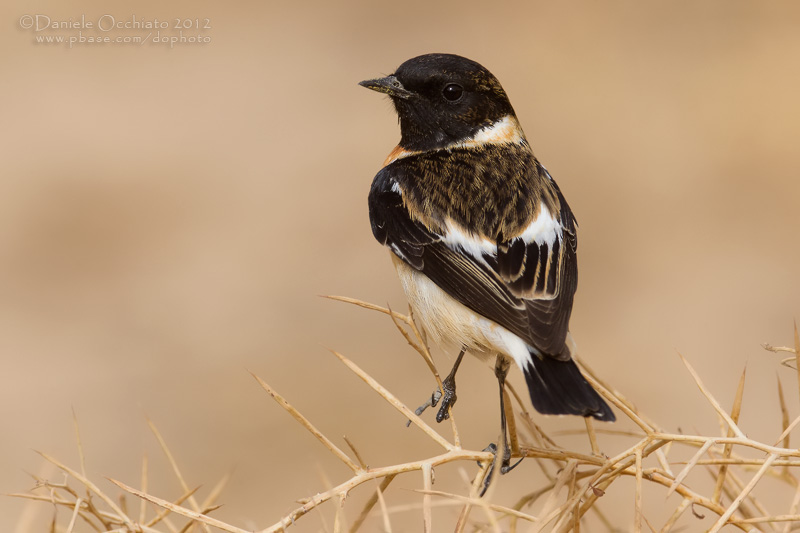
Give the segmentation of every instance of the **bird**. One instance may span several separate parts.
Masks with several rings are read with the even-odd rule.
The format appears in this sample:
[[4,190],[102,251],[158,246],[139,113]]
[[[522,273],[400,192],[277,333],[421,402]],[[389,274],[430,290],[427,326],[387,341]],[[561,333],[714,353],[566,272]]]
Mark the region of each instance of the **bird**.
[[488,362],[495,356],[494,372],[500,388],[501,427],[504,444],[501,473],[511,470],[503,394],[506,377],[512,361],[523,371],[533,407],[542,414],[584,416],[603,421],[615,421],[614,412],[584,377],[572,357],[575,350],[568,328],[577,286],[577,221],[558,185],[534,154],[506,93],[496,77],[481,64],[456,54],[430,53],[406,60],[390,75],[360,82],[361,86],[389,96],[399,120],[400,139],[373,180],[368,197],[369,217],[374,238],[388,249],[412,311],[430,337],[441,346],[456,346],[460,351],[451,372],[418,413],[442,399],[436,422],[446,420],[456,400],[455,374],[466,351]]

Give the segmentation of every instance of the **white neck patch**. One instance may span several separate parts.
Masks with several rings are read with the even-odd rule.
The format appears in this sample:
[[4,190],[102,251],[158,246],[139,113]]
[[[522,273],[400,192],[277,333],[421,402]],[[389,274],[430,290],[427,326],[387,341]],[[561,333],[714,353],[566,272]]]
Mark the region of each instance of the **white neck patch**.
[[[506,115],[494,123],[478,131],[473,138],[468,139],[452,143],[444,147],[445,150],[461,148],[473,148],[488,144],[520,144],[525,142],[525,136],[516,118],[510,115]],[[387,166],[395,161],[412,155],[416,155],[423,152],[407,150],[398,145],[389,155],[384,162],[383,167]]]
[[478,131],[473,138],[457,142],[447,146],[447,148],[453,148],[474,147],[486,144],[517,144],[522,143],[525,139],[524,134],[516,118],[510,115],[506,115],[494,123]]

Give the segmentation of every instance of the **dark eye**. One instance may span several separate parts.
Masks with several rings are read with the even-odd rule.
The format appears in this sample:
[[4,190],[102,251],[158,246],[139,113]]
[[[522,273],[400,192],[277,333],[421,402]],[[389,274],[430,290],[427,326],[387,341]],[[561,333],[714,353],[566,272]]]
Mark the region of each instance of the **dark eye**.
[[463,93],[463,89],[459,84],[451,83],[446,85],[442,91],[443,97],[447,100],[451,102],[456,102],[462,97]]

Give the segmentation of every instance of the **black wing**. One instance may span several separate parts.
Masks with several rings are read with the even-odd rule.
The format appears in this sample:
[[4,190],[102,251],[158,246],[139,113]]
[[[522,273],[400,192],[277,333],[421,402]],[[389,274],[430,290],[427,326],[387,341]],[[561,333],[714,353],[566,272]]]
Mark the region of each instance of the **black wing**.
[[577,284],[574,221],[559,191],[559,198],[562,202],[560,237],[549,247],[547,242],[525,241],[519,238],[500,244],[496,253],[477,256],[458,247],[447,244],[445,230],[434,231],[413,218],[403,201],[401,186],[392,174],[394,170],[386,167],[375,177],[369,197],[369,210],[373,233],[377,240],[388,247],[407,264],[426,275],[443,290],[462,304],[513,332],[542,353],[560,358],[570,358],[565,343],[573,297]]
[[[566,201],[552,178],[546,173],[546,178],[553,187],[560,205],[554,238],[548,242],[546,238],[530,236],[527,240],[520,236],[498,245],[497,260],[497,273],[514,295],[524,299],[528,312],[532,345],[545,353],[561,355],[566,359],[570,357],[568,352],[562,354],[578,280],[576,252],[577,248],[576,221]],[[552,224],[557,220],[550,218]]]

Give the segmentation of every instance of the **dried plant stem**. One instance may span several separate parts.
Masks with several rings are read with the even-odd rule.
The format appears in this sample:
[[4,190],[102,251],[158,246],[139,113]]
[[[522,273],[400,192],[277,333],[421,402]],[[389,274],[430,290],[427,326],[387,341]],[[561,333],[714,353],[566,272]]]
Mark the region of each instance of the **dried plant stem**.
[[[678,354],[700,392],[720,421],[721,432],[715,436],[669,433],[638,410],[635,405],[576,358],[587,381],[620,412],[620,420],[615,428],[597,428],[589,418],[584,425],[592,454],[564,449],[533,420],[527,409],[527,397],[523,400],[508,382],[503,393],[509,432],[497,441],[501,450],[507,438],[512,456],[533,459],[545,475],[518,481],[529,485],[508,503],[501,503],[501,476],[497,473],[498,457],[490,452],[463,448],[455,418],[451,416],[452,439],[446,438],[352,360],[333,350],[332,354],[444,452],[417,460],[370,468],[351,440],[344,438],[352,456],[338,447],[282,396],[254,373],[255,380],[275,401],[351,470],[349,477],[337,484],[322,482],[324,489],[258,533],[281,533],[310,512],[333,500],[333,533],[360,531],[378,505],[383,531],[392,533],[391,514],[412,509],[421,518],[424,532],[447,530],[433,510],[446,505],[460,505],[455,533],[474,530],[516,533],[520,519],[530,523],[531,530],[543,533],[580,533],[583,520],[597,520],[609,531],[623,528],[637,532],[658,530],[644,516],[645,503],[656,488],[659,501],[674,493],[681,497],[659,531],[668,532],[711,511],[714,515],[710,533],[718,532],[726,525],[751,533],[759,523],[764,530],[778,530],[775,524],[784,523],[783,532],[788,533],[800,519],[800,475],[800,450],[789,447],[791,433],[800,425],[800,416],[791,421],[780,379],[777,386],[781,417],[780,435],[773,446],[747,437],[739,427],[745,387],[745,372],[741,376],[730,413],[723,409],[685,357]],[[184,492],[179,498],[169,501],[150,494],[147,457],[143,457],[140,490],[110,479],[115,486],[141,499],[135,521],[128,516],[124,498],[119,503],[87,478],[81,435],[75,420],[80,466],[77,472],[44,453],[40,455],[63,471],[67,480],[57,483],[36,479],[38,488],[47,489],[47,494],[28,493],[11,495],[68,509],[69,523],[58,530],[74,533],[80,518],[100,533],[187,533],[194,527],[213,528],[230,533],[247,533],[242,529],[209,516],[229,476],[217,483],[200,505],[189,488],[160,432],[147,420]],[[388,315],[407,343],[422,357],[440,389],[442,384],[422,330],[415,323],[412,312],[407,315],[351,298],[327,297]],[[626,526],[611,523],[621,518],[602,508],[604,494],[622,477],[634,478]],[[433,489],[435,469],[463,462],[480,465],[473,479],[462,466],[463,494]],[[386,500],[386,490],[396,477],[414,471],[420,499],[412,505],[390,507]],[[781,514],[768,512],[771,502],[759,497],[759,484],[766,477],[794,490],[794,497],[788,511]],[[345,508],[350,492],[366,483],[374,488],[348,529]],[[713,489],[706,494],[691,489],[689,483],[699,466],[714,477]],[[792,362],[800,384],[800,340],[795,324],[795,348],[767,348],[777,352],[793,352]],[[690,459],[669,460],[674,449],[690,450]],[[70,478],[84,486],[86,496],[68,485]],[[677,475],[671,471],[675,464],[683,465]],[[762,457],[753,458],[753,451],[761,452]],[[742,474],[752,472],[749,481]]]
[[795,366],[798,382],[799,387],[800,385],[800,335],[798,331],[797,321],[795,319],[794,324],[794,342],[795,362]]
[[[148,492],[148,458],[147,453],[143,455],[142,463],[141,486],[141,490],[146,493]],[[140,523],[145,523],[146,511],[147,507],[146,500],[140,498],[140,509],[138,521]]]
[[466,528],[471,510],[473,506],[471,502],[476,499],[492,466],[492,460],[488,461],[484,461],[481,465],[481,469],[475,477],[471,485],[469,494],[470,502],[466,502],[463,507],[456,524],[455,533],[463,533],[464,529]]
[[438,456],[421,461],[400,464],[387,467],[370,469],[370,470],[358,473],[351,478],[337,486],[325,492],[317,494],[304,504],[283,517],[280,521],[262,530],[261,533],[273,533],[291,525],[297,519],[339,493],[346,493],[358,486],[374,479],[379,479],[387,476],[422,470],[423,464],[427,463],[434,467],[456,461],[491,461],[493,457],[490,452],[478,452],[453,449]]
[[350,360],[336,351],[331,351],[335,356],[379,394],[408,419],[417,426],[430,437],[446,449],[453,449],[454,445],[451,444],[434,430],[410,409],[386,389],[354,363]]
[[381,497],[387,488],[391,481],[395,479],[396,474],[389,474],[382,479],[380,484],[371,498],[367,502],[356,520],[350,528],[350,533],[356,532],[368,515],[371,510]]
[[338,458],[348,466],[352,471],[357,472],[363,469],[357,464],[324,435],[283,397],[259,377],[255,374],[251,373],[265,391],[296,420],[313,435],[329,450]]
[[592,417],[584,417],[587,434],[588,435],[593,455],[601,455],[599,446],[597,442],[597,437],[594,426]]
[[728,520],[738,508],[750,492],[764,475],[768,469],[777,457],[777,454],[771,454],[764,463],[748,484],[720,517],[714,525],[709,531],[709,533],[717,533],[728,521]]
[[717,412],[725,421],[730,429],[734,432],[737,437],[742,438],[746,438],[744,434],[730,416],[720,405],[714,397],[710,393],[704,385],[701,379],[683,355],[679,354],[678,354],[681,360],[695,381],[696,384],[708,401]]
[[[798,483],[795,492],[789,511],[789,515],[797,515],[798,506],[800,505],[800,483]],[[790,533],[791,529],[791,523],[787,523],[784,528],[783,533]]]
[[636,480],[635,487],[634,510],[635,508],[634,521],[634,529],[635,533],[641,533],[642,520],[643,516],[642,511],[642,479],[643,475],[642,470],[642,449],[637,449],[635,453],[635,478]]
[[230,533],[251,533],[244,530],[208,516],[200,512],[188,509],[148,494],[142,492],[116,480],[110,479],[110,481],[126,491],[132,494],[151,502],[172,512],[202,523]]
[[[422,357],[432,374],[440,391],[444,394],[444,386],[429,350],[428,350],[426,341],[413,318],[412,314],[406,315],[395,312],[389,308],[386,308],[344,296],[324,295],[322,297],[336,301],[347,303],[388,315],[397,329],[406,340],[411,347]],[[451,413],[449,418],[453,434],[453,445],[457,447],[461,447],[461,443],[454,415]],[[408,332],[400,325],[400,321],[408,326],[416,341],[412,339]]]
[[[162,507],[161,511],[153,518],[148,522],[145,525],[149,527],[153,527],[154,526],[166,518],[170,513],[169,508],[164,508]],[[198,486],[190,491],[184,494],[180,497],[172,502],[175,505],[180,505],[200,488]],[[147,502],[147,499],[141,500]]]
[[672,530],[673,527],[688,507],[693,503],[691,498],[684,498],[679,506],[675,510],[668,520],[661,529],[661,533],[667,533]]
[[536,517],[523,513],[511,508],[489,503],[484,500],[479,498],[426,489],[419,492],[425,495],[442,497],[447,498],[473,506],[485,507],[490,510],[496,512],[519,519],[534,523],[537,521]]
[[68,467],[54,458],[43,452],[36,451],[45,459],[57,467],[82,483],[86,488],[105,502],[112,511],[122,518],[122,523],[127,527],[134,529],[134,524],[125,514],[113,500],[104,493],[91,481],[83,475]]
[[[179,482],[185,493],[191,493],[187,500],[190,504],[195,513],[201,513],[201,508],[192,494],[189,487],[182,474],[173,455],[168,447],[166,442],[153,422],[148,417],[147,422],[151,430],[155,436],[162,450],[169,462],[177,479]],[[210,533],[206,524],[201,524],[206,533]]]
[[[784,448],[788,448],[790,445],[790,433],[791,431],[789,421],[790,418],[781,381],[779,376],[776,376],[779,402],[781,413],[783,432],[778,440],[775,444],[777,446],[782,439]],[[795,424],[800,421],[800,417],[795,419]]]
[[423,525],[424,523],[423,531],[426,533],[432,533],[432,524],[431,501],[430,492],[432,489],[432,465],[428,462],[422,463],[423,485],[424,489],[423,502]]
[[67,528],[66,533],[72,533],[77,519],[79,515],[81,506],[83,502],[82,498],[78,498],[75,502],[74,506],[74,510]]
[[[738,424],[742,403],[746,373],[746,369],[742,374],[738,385],[733,407],[731,411],[731,419]],[[728,469],[728,464],[721,464],[717,476],[716,483],[712,498],[715,503],[719,503],[721,495]],[[730,457],[733,447],[731,444],[725,444],[722,456],[726,459]],[[732,429],[728,427],[727,437],[734,437]]]

